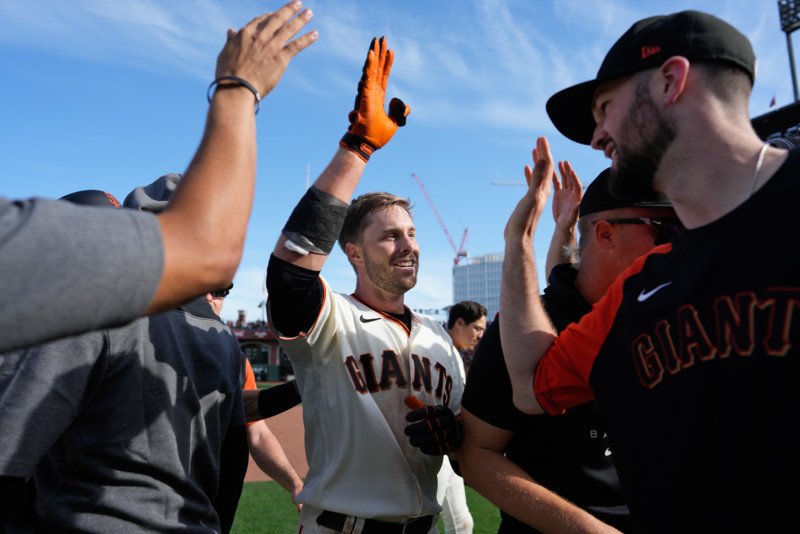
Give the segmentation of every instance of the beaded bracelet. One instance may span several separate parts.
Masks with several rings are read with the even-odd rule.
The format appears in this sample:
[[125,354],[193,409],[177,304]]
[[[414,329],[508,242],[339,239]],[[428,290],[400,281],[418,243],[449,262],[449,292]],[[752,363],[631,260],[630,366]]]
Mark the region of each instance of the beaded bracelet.
[[223,76],[214,80],[209,86],[207,92],[207,97],[210,104],[212,98],[211,91],[219,82],[228,80],[236,82],[236,84],[240,85],[250,90],[254,94],[256,102],[255,107],[255,113],[257,114],[260,108],[260,104],[261,96],[254,86],[250,83],[242,78],[235,76]]

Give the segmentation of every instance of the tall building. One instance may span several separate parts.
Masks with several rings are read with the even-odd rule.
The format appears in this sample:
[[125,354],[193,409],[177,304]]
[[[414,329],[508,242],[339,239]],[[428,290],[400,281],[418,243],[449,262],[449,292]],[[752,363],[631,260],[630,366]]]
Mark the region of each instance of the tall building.
[[454,302],[459,302],[465,300],[470,300],[480,303],[487,308],[489,321],[493,320],[499,310],[500,288],[502,275],[503,257],[502,253],[467,258],[453,268],[453,290]]

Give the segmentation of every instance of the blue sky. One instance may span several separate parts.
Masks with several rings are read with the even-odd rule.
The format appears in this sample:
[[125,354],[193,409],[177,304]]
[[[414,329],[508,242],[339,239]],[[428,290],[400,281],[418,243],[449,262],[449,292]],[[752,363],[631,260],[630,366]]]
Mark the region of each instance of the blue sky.
[[[750,111],[752,117],[767,112],[774,95],[780,108],[793,100],[788,54],[775,0],[684,1],[618,0],[443,0],[438,2],[361,0],[305,0],[316,15],[306,28],[319,30],[319,40],[293,60],[277,88],[264,99],[257,119],[259,154],[257,190],[244,255],[222,317],[233,319],[242,308],[250,321],[259,317],[266,262],[287,216],[305,190],[308,171],[313,181],[330,159],[345,128],[370,38],[385,35],[396,55],[387,95],[401,97],[412,109],[407,125],[370,162],[356,194],[381,189],[412,199],[421,252],[419,285],[406,296],[411,308],[440,308],[451,304],[453,250],[411,173],[422,180],[457,246],[466,228],[470,256],[502,252],[505,221],[524,188],[491,184],[495,181],[520,181],[538,135],[548,136],[556,159],[569,159],[586,184],[608,164],[602,154],[567,140],[554,129],[545,112],[546,98],[564,87],[593,78],[607,49],[633,22],[644,17],[692,8],[710,12],[732,23],[752,40],[759,64]],[[105,189],[121,199],[132,189],[166,173],[184,171],[199,142],[207,110],[206,93],[227,28],[240,28],[256,15],[279,8],[281,1],[149,0],[0,0],[0,69],[2,194],[11,198],[56,197],[81,189]],[[355,275],[337,247],[322,272],[337,290],[351,292]],[[544,258],[553,226],[547,213],[536,238],[537,254]]]

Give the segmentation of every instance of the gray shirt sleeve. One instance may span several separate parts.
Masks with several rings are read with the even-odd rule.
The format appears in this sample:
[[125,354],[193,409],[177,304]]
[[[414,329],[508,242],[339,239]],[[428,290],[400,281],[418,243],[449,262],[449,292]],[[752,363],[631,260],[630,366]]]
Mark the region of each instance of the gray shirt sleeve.
[[0,278],[8,305],[0,306],[0,352],[13,350],[69,335],[124,324],[143,314],[152,300],[161,279],[164,259],[163,242],[159,225],[153,214],[124,209],[108,209],[74,205],[66,202],[37,199],[12,202],[0,197]]

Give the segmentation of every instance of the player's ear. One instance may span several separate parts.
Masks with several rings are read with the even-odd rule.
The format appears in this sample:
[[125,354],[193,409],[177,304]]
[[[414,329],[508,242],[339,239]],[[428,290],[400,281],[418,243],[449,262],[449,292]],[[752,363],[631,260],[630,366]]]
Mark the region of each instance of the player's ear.
[[356,243],[348,242],[345,246],[345,252],[347,257],[351,264],[355,265],[363,263],[363,261],[360,247]]
[[688,77],[690,66],[689,60],[681,56],[674,56],[667,59],[658,70],[656,73],[656,78],[661,98],[665,104],[671,104],[675,102],[680,98],[684,91]]
[[614,248],[613,234],[614,232],[614,226],[606,220],[599,220],[594,225],[594,239],[598,245],[606,249]]

